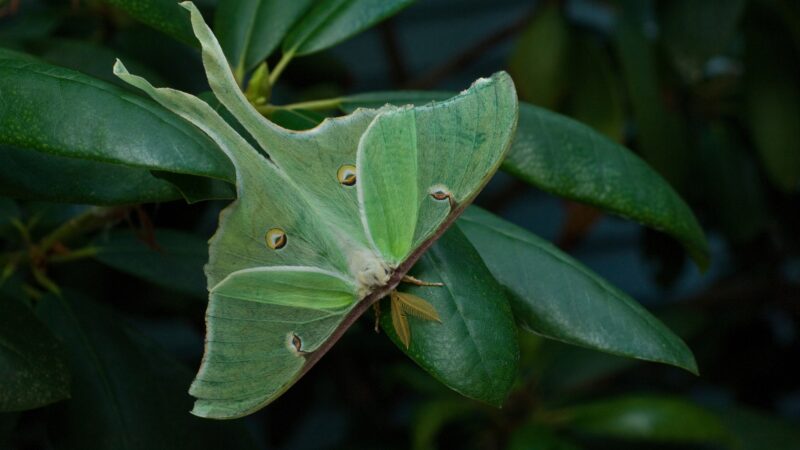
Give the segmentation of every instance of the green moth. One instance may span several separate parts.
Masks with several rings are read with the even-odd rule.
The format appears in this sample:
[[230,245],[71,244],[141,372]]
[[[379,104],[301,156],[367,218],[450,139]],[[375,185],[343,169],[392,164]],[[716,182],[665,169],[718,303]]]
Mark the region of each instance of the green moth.
[[[345,117],[328,119],[312,130],[297,132],[285,130],[262,117],[244,97],[215,37],[192,2],[180,4],[190,11],[194,31],[202,46],[203,62],[212,91],[259,145],[255,149],[206,103],[190,94],[166,88],[155,88],[142,78],[129,74],[119,60],[114,67],[115,74],[204,131],[235,164],[238,198],[222,212],[218,230],[209,242],[209,261],[205,269],[210,294],[204,359],[189,392],[197,399],[192,413],[207,418],[235,418],[254,412],[277,398],[305,373],[365,310],[395,289],[415,261],[458,216],[497,170],[510,144],[516,126],[518,106],[513,83],[505,72],[475,82],[470,88],[450,100],[419,107],[408,106],[361,109]],[[398,313],[438,320],[438,316],[418,300],[405,298],[398,303]]]

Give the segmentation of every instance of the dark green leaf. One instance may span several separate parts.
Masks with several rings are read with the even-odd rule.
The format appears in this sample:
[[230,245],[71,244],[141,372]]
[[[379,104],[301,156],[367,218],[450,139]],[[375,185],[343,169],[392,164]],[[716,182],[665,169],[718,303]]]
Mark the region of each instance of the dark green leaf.
[[312,4],[311,0],[227,0],[220,3],[215,18],[214,28],[220,44],[232,67],[239,73],[251,70],[270,55],[277,47],[291,27]]
[[337,44],[387,18],[392,16],[411,4],[415,0],[331,0],[317,3],[291,30],[284,41],[282,47],[285,54],[291,52],[297,55],[304,55],[320,51]]
[[609,140],[585,125],[547,110],[523,103],[520,107],[520,117],[516,136],[509,155],[503,165],[504,170],[547,192],[593,205],[669,234],[682,243],[700,267],[705,268],[708,264],[708,247],[703,232],[689,208],[676,192],[651,168],[629,150]]
[[476,207],[470,207],[464,214],[458,223],[493,275],[511,294],[510,301],[517,323],[525,329],[552,339],[624,356],[674,365],[696,373],[697,369],[693,355],[684,342],[634,300],[552,245],[529,232]]
[[223,200],[236,198],[236,191],[232,184],[216,179],[159,171],[151,171],[152,175],[157,178],[167,181],[177,188],[187,203],[192,204],[200,201],[211,200]]
[[662,96],[662,81],[659,77],[658,66],[654,44],[646,37],[644,32],[647,20],[647,6],[652,3],[635,0],[619,0],[621,11],[614,37],[633,114],[636,139],[639,149],[645,160],[663,176],[681,193],[689,187],[687,177],[691,154],[687,142],[685,126],[677,112],[668,109]]
[[127,85],[114,75],[111,68],[117,58],[123,59],[127,67],[147,78],[157,85],[163,85],[167,84],[160,76],[148,67],[117,51],[104,46],[85,41],[65,39],[50,39],[39,43],[35,46],[36,52],[40,59],[46,62],[77,71],[104,81],[120,86],[127,87]]
[[164,201],[180,199],[182,194],[171,184],[155,177],[148,170],[86,160],[63,157],[32,150],[23,150],[10,147],[0,146],[0,195],[21,199],[106,205]]
[[69,157],[222,179],[230,181],[234,179],[231,164],[220,150],[198,130],[153,102],[103,82],[70,70],[44,64],[39,64],[12,59],[0,59],[0,85],[4,101],[0,106],[0,143]]
[[738,441],[738,450],[772,450],[776,449],[787,450],[800,450],[800,432],[797,425],[783,419],[745,408],[736,407],[726,409],[718,413],[721,420],[736,437]]
[[550,430],[540,425],[524,425],[513,432],[509,439],[509,443],[505,450],[580,450],[576,445],[558,436]]
[[190,372],[156,345],[129,328],[122,319],[104,308],[74,294],[67,294],[68,301],[50,296],[42,299],[38,312],[42,318],[66,345],[66,356],[73,375],[72,398],[51,413],[52,423],[58,424],[49,437],[56,449],[77,449],[89,448],[129,450],[136,449],[254,449],[247,430],[242,422],[213,422],[190,416],[192,400],[186,392],[192,377]]
[[18,411],[36,408],[70,397],[70,379],[62,348],[55,338],[22,301],[2,295],[0,299],[0,411]]
[[[39,198],[105,203],[177,198],[175,188],[162,181],[156,180],[144,171],[125,171],[124,167],[105,169],[106,163],[133,168],[156,170],[214,178],[229,181],[233,180],[232,166],[222,152],[200,131],[154,103],[122,89],[70,70],[17,59],[0,59],[0,88],[4,100],[0,105],[0,144],[16,148],[17,153],[38,151],[41,155],[9,156],[21,165],[42,163],[47,155],[71,158],[71,162],[63,159],[40,169],[45,173],[55,170],[58,163],[76,170],[83,160],[89,163],[86,170],[88,178],[111,179],[110,174],[129,173],[121,179],[131,179],[146,187],[140,199],[129,195],[123,200],[113,200],[114,196],[101,192],[110,187],[76,179],[72,184],[81,184],[89,190],[86,198],[81,199],[78,192],[71,194],[66,188],[62,194]],[[26,172],[40,170],[34,167],[23,167],[23,171],[5,183],[14,186],[24,186]],[[60,189],[51,182],[38,190]],[[118,185],[114,190],[135,192]],[[4,163],[3,170],[9,170]]]
[[197,45],[190,23],[188,13],[174,0],[102,0],[124,11],[137,20],[188,44]]
[[388,302],[383,302],[381,324],[389,337],[418,364],[438,380],[461,394],[499,407],[506,398],[516,375],[519,354],[513,317],[503,290],[487,271],[478,254],[458,229],[454,228],[443,235],[412,269],[411,275],[428,282],[443,282],[444,287],[423,287],[403,285],[401,290],[418,296],[430,302],[436,309],[442,323],[422,320],[412,316],[408,318],[411,331],[411,343],[408,349],[401,343],[392,326]]
[[732,435],[716,415],[687,400],[675,397],[657,396],[628,396],[595,401],[567,408],[555,413],[572,430],[588,434],[626,440],[645,441],[669,443],[689,443],[725,445],[732,443]]
[[528,102],[551,109],[556,108],[566,86],[566,64],[569,51],[569,28],[561,13],[558,2],[547,2],[534,19],[521,34],[511,55],[509,63],[509,71],[512,75],[520,98]]
[[97,260],[119,270],[167,288],[204,298],[207,294],[203,267],[208,258],[208,246],[206,240],[197,236],[183,232],[163,229],[158,229],[155,234],[155,241],[149,244],[129,231],[114,231],[94,242],[98,247]]
[[38,62],[37,58],[29,54],[20,51],[7,48],[0,48],[0,59],[18,59],[25,60],[33,62]]
[[313,128],[320,124],[325,117],[314,111],[296,110],[278,110],[269,118],[275,123],[285,128],[292,130],[305,130]]
[[691,77],[696,79],[702,74],[703,64],[711,57],[719,54],[724,51],[734,35],[740,18],[744,10],[746,0],[707,0],[699,2],[690,0],[672,0],[660,3],[661,9],[659,16],[662,32],[662,38],[679,67]]

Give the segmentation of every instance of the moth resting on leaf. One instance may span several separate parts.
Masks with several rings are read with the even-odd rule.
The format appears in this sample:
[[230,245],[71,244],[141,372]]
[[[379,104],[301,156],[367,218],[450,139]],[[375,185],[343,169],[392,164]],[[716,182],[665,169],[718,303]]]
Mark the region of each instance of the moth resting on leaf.
[[347,116],[327,120],[312,130],[297,132],[285,130],[262,117],[244,97],[215,37],[192,2],[181,3],[190,12],[193,29],[202,46],[203,63],[213,93],[253,137],[260,148],[254,148],[203,101],[182,91],[154,87],[141,77],[129,74],[119,60],[114,67],[115,74],[204,131],[235,164],[238,198],[221,213],[219,226],[209,245],[209,261],[205,268],[210,296],[206,319],[207,327],[205,355],[189,393],[197,398],[192,414],[207,418],[235,418],[254,412],[277,398],[307,371],[367,308],[393,290],[422,253],[446,230],[494,174],[509,147],[516,126],[518,107],[513,83],[505,72],[475,82],[469,89],[449,100],[418,107],[408,106],[358,110]]

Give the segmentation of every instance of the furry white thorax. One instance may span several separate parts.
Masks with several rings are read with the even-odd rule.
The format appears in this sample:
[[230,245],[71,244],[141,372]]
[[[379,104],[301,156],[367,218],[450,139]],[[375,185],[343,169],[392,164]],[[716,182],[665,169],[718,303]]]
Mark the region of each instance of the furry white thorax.
[[376,288],[387,284],[391,276],[392,268],[372,251],[367,249],[361,249],[351,254],[349,258],[349,263],[351,272],[354,276],[357,283],[357,291],[359,300],[364,298]]

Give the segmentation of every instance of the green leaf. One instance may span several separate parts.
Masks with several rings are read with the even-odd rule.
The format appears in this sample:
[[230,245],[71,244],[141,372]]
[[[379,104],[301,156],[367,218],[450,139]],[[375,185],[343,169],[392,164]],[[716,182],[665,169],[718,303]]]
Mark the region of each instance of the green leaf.
[[186,391],[192,377],[190,372],[158,346],[129,328],[122,319],[106,309],[74,293],[67,293],[67,300],[49,296],[44,298],[38,308],[39,315],[66,345],[65,355],[73,375],[72,398],[51,413],[51,420],[60,426],[50,437],[55,449],[76,449],[97,448],[126,450],[137,449],[254,449],[248,432],[243,423],[205,421],[189,414],[192,402]]
[[412,317],[408,318],[411,330],[411,344],[407,350],[401,342],[392,326],[388,302],[382,305],[381,326],[396,345],[432,376],[462,395],[497,406],[501,405],[507,396],[516,376],[519,354],[513,317],[503,290],[492,277],[476,252],[458,229],[453,228],[444,234],[411,270],[410,275],[427,282],[441,282],[445,285],[428,287],[403,285],[400,290],[419,296],[434,306],[443,323],[427,321]]
[[[628,149],[611,141],[589,127],[559,114],[525,103],[520,103],[520,113],[516,136],[502,169],[543,190],[562,197],[586,203],[667,233],[682,243],[699,266],[704,269],[709,263],[708,246],[704,234],[689,207],[662,177]],[[422,104],[453,95],[444,92],[399,91],[365,93],[342,98],[340,108],[345,111],[352,111],[359,107],[378,107],[388,102],[395,105]]]
[[525,329],[552,339],[624,356],[674,365],[696,373],[697,368],[693,355],[684,342],[634,300],[552,245],[529,232],[476,207],[469,207],[457,223],[479,253],[492,275],[508,290],[516,322]]
[[29,54],[16,50],[5,48],[0,48],[0,59],[19,59],[34,62],[40,61],[35,57]]
[[100,162],[63,157],[31,150],[0,146],[0,195],[29,200],[106,205],[167,201],[181,198],[180,192],[169,182],[157,179],[147,170]]
[[[133,191],[124,187],[90,183],[77,177],[71,184],[87,186],[86,197],[81,200],[79,193],[64,189],[64,193],[40,198],[54,199],[70,197],[68,201],[107,203],[117,202],[112,195],[101,192],[105,189],[128,192],[120,201],[145,201],[179,198],[175,189],[163,181],[155,180],[145,170],[156,170],[233,181],[233,170],[230,162],[211,140],[198,130],[153,102],[106,83],[67,69],[18,59],[0,59],[0,88],[4,100],[0,105],[0,145],[15,147],[17,155],[5,157],[18,161],[18,165],[33,164],[14,176],[12,186],[25,186],[25,173],[34,169],[44,173],[53,172],[59,164],[78,171],[85,161],[87,178],[96,178],[100,181],[115,179],[109,175],[126,174],[120,179],[130,179],[143,186],[142,199],[130,198]],[[46,160],[45,155],[63,158],[43,167],[39,167]],[[45,191],[62,187],[52,183],[37,190]],[[40,154],[36,155],[18,155],[25,152]],[[126,168],[144,169],[130,172]]]
[[558,436],[550,430],[540,425],[523,425],[511,434],[506,450],[581,450],[576,445]]
[[28,307],[19,300],[4,296],[0,300],[0,412],[27,410],[40,407],[70,397],[70,377],[60,344]]
[[677,66],[694,79],[698,79],[702,74],[703,64],[711,57],[719,54],[726,49],[734,35],[740,18],[744,10],[746,0],[708,0],[700,2],[689,0],[673,0],[660,3],[659,17],[661,24],[662,38],[673,57]]
[[155,177],[166,181],[173,185],[180,193],[186,202],[190,204],[208,200],[215,200],[236,199],[236,194],[235,189],[232,184],[216,179],[159,171],[151,171],[151,174]]
[[86,41],[58,38],[52,38],[36,44],[36,52],[40,59],[45,62],[81,72],[92,77],[120,86],[125,86],[119,79],[115,77],[110,69],[117,58],[124,59],[129,66],[145,74],[159,84],[165,84],[164,80],[154,71],[130,57],[108,47]]
[[282,46],[284,53],[292,53],[296,55],[304,55],[320,51],[337,44],[369,28],[379,22],[397,13],[404,8],[410,5],[414,0],[331,0],[323,2],[318,2],[291,30],[284,41]]
[[556,108],[566,86],[566,64],[570,46],[568,26],[561,13],[559,2],[547,2],[541,10],[521,34],[511,55],[508,69],[514,79],[520,99],[547,108]]
[[313,3],[311,0],[227,0],[220,3],[215,16],[214,29],[223,50],[231,65],[238,73],[248,71],[254,68],[275,50],[291,27]]
[[165,33],[185,43],[196,46],[197,42],[194,37],[188,16],[175,0],[102,0],[124,11],[137,20],[149,26]]
[[191,234],[174,230],[158,229],[155,234],[153,243],[155,248],[129,231],[114,231],[98,239],[95,243],[98,248],[97,259],[106,265],[161,286],[180,292],[205,298],[207,294],[203,267],[208,257],[208,246],[206,240]]
[[503,166],[504,170],[547,192],[563,197],[587,203],[638,222],[671,235],[683,244],[697,264],[704,269],[708,264],[708,246],[702,230],[688,206],[663,178],[629,150],[613,142],[581,123],[533,105],[521,104],[519,124],[512,148]]
[[800,450],[800,431],[798,431],[797,425],[783,419],[753,410],[740,407],[729,407],[718,413],[721,420],[735,436],[738,441],[738,450],[771,450],[775,449],[788,450]]
[[270,118],[270,120],[284,128],[291,130],[295,130],[299,131],[306,130],[313,128],[320,124],[325,117],[315,111],[295,110],[290,110],[284,109],[282,110],[277,110]]
[[665,396],[628,396],[599,400],[566,408],[553,413],[567,424],[571,430],[592,435],[625,440],[644,441],[667,443],[679,443],[716,444],[726,446],[732,442],[732,436],[725,426],[715,414],[685,399]]

